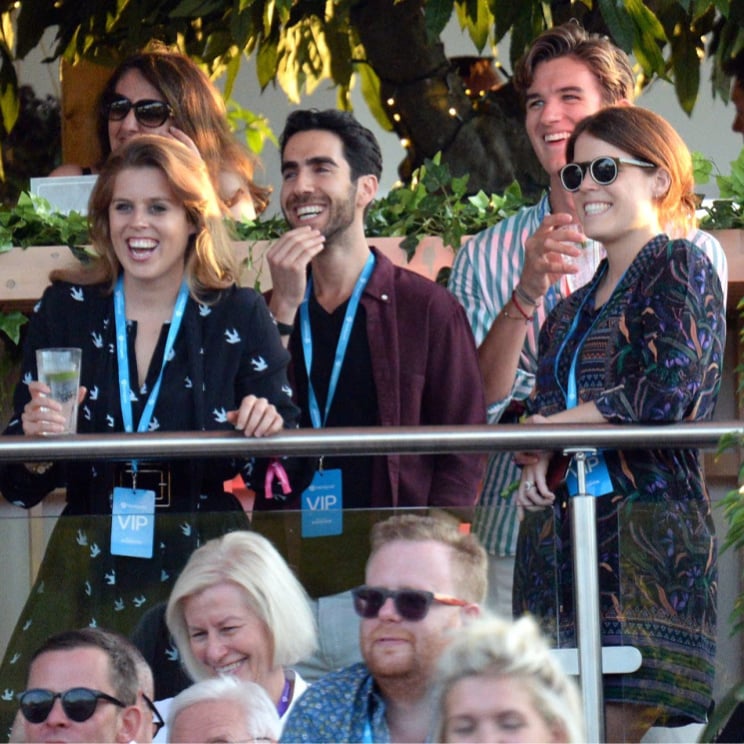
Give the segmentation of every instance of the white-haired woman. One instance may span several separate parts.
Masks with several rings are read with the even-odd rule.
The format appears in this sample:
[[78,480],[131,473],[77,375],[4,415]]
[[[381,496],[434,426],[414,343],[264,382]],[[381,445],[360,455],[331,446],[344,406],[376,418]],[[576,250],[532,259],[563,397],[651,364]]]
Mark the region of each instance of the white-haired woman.
[[267,539],[255,532],[235,531],[208,542],[193,553],[173,587],[166,611],[167,624],[178,648],[183,665],[191,678],[196,681],[218,676],[230,675],[260,684],[267,692],[282,721],[307,686],[303,679],[289,667],[312,653],[317,645],[317,630],[307,594],[282,557]]
[[497,742],[501,744],[523,742],[579,743],[584,741],[582,709],[577,686],[553,657],[535,622],[527,615],[514,622],[492,616],[476,621],[462,628],[441,656],[438,664],[434,695],[435,723],[433,741],[448,742]]

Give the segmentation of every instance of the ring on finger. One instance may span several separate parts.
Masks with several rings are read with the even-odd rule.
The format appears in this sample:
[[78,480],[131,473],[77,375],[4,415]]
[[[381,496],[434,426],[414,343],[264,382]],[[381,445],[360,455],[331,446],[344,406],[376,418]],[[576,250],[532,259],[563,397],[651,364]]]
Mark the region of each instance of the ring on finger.
[[534,487],[534,483],[530,481],[525,481],[524,486],[525,486],[525,490],[530,490]]

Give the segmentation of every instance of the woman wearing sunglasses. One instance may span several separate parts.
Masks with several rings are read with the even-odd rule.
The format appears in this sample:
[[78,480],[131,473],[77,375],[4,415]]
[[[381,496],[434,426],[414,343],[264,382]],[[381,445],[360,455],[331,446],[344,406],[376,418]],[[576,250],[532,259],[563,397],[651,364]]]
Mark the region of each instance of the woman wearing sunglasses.
[[[695,211],[691,157],[682,140],[664,119],[640,107],[611,107],[581,121],[570,138],[560,182],[573,194],[585,234],[603,244],[607,254],[590,282],[555,307],[540,332],[536,386],[529,423],[654,424],[711,419],[718,393],[725,337],[725,311],[721,284],[709,259],[689,241],[670,239],[661,226],[683,235],[694,225]],[[588,462],[587,491],[597,497],[597,528],[600,559],[600,597],[603,645],[630,645],[638,647],[644,660],[636,673],[604,676],[608,741],[639,741],[649,726],[704,722],[711,698],[716,631],[716,541],[699,453],[694,449],[646,450],[600,451]],[[522,515],[515,575],[514,613],[529,612],[542,619],[544,630],[562,646],[576,646],[570,528],[566,498],[578,492],[575,475],[569,472],[561,486],[551,488],[547,477],[551,452],[525,454],[517,499]]]
[[[253,180],[257,160],[234,138],[227,121],[225,105],[218,91],[201,69],[186,56],[161,48],[128,57],[116,68],[100,97],[98,111],[98,138],[103,159],[137,134],[158,134],[176,138],[197,152],[204,160],[225,212],[237,219],[251,220],[266,207],[270,190],[259,186]],[[91,169],[69,164],[58,167],[51,175],[67,176],[90,173]],[[100,170],[98,165],[93,172]]]
[[[236,531],[209,542],[194,552],[175,583],[168,602],[166,619],[183,664],[191,678],[197,681],[224,675],[260,684],[267,692],[283,723],[294,704],[308,686],[290,666],[310,656],[317,647],[317,635],[314,618],[307,594],[283,558],[268,540],[255,532]],[[161,701],[156,705],[167,716],[170,701]],[[161,734],[157,741],[165,741],[165,734]]]
[[[24,345],[22,380],[14,391],[14,414],[5,434],[46,437],[63,431],[61,406],[38,380],[35,349],[58,346],[82,348],[81,399],[77,424],[78,433],[181,431],[237,431],[248,437],[269,436],[296,424],[298,411],[291,401],[286,369],[289,357],[261,295],[236,284],[238,269],[218,202],[204,164],[190,149],[173,139],[142,134],[112,153],[104,164],[90,199],[91,240],[98,260],[55,274],[30,322]],[[17,691],[29,651],[55,629],[96,625],[129,634],[145,610],[168,598],[169,589],[191,552],[209,538],[249,525],[241,504],[223,485],[237,474],[256,492],[255,509],[279,506],[290,487],[302,491],[300,460],[284,460],[287,471],[248,455],[244,458],[198,458],[136,462],[88,461],[82,456],[63,463],[14,463],[0,467],[0,488],[5,499],[28,509],[57,487],[66,487],[66,509],[57,523],[33,589],[8,646],[0,676],[5,688]],[[0,719],[7,703],[0,702]]]

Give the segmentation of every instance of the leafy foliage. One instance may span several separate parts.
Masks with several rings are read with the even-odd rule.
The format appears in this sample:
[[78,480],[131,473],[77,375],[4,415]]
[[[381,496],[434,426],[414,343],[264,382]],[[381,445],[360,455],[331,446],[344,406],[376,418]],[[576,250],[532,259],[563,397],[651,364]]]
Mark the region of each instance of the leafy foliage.
[[[716,174],[716,180],[719,190],[720,198],[714,200],[709,204],[703,204],[702,208],[706,213],[700,224],[705,229],[737,229],[744,228],[744,148],[736,160],[731,163],[729,175]],[[702,172],[696,172],[696,183],[706,183],[701,177]],[[711,172],[713,166],[710,162],[708,172]]]
[[[373,0],[302,0],[244,0],[228,3],[218,0],[95,0],[0,0],[0,104],[5,122],[13,123],[17,110],[12,94],[17,84],[12,62],[37,46],[48,27],[58,29],[52,57],[64,56],[71,61],[84,58],[111,65],[156,38],[175,46],[206,66],[214,77],[227,73],[228,97],[243,56],[256,55],[258,76],[263,87],[275,81],[294,103],[327,79],[337,88],[339,106],[348,107],[349,92],[360,61],[368,59],[353,23],[353,7]],[[720,65],[744,47],[744,3],[727,0],[667,0],[663,3],[638,0],[585,0],[570,4],[557,0],[408,0],[420,3],[430,41],[434,44],[453,14],[479,51],[510,34],[511,67],[539,32],[575,16],[592,29],[608,33],[623,50],[634,54],[642,69],[642,84],[656,77],[673,81],[681,107],[688,112],[693,109],[700,83],[700,63],[706,52],[716,59],[713,87],[727,97],[727,82]],[[15,9],[18,13],[14,29],[10,15]],[[383,19],[385,2],[376,1]],[[706,48],[706,39],[712,34],[712,43]],[[372,95],[374,84],[364,87]],[[379,111],[379,101],[369,103]]]
[[414,172],[410,185],[391,190],[386,197],[376,202],[372,207],[367,217],[367,234],[372,237],[379,236],[406,236],[401,245],[411,259],[421,238],[427,235],[437,235],[442,237],[444,243],[456,249],[460,246],[463,236],[476,233],[512,214],[526,204],[519,186],[515,181],[502,195],[488,195],[481,191],[473,196],[466,197],[468,176],[452,177],[449,169],[437,154],[432,160],[427,160],[423,166]]
[[47,200],[38,196],[22,193],[14,209],[0,211],[0,252],[5,252],[16,246],[24,247],[38,245],[66,245],[72,248],[82,248],[88,241],[88,227],[86,217],[76,212],[64,214],[54,211]]

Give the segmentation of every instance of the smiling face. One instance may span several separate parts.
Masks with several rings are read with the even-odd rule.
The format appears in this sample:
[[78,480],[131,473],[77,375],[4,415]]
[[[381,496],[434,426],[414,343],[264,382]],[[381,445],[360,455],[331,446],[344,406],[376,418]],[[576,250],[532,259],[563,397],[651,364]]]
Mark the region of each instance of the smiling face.
[[[138,134],[159,134],[167,136],[170,128],[173,123],[171,118],[167,119],[160,127],[145,127],[136,120],[134,109],[130,109],[125,118],[119,121],[109,120],[108,125],[109,144],[112,151],[117,149],[132,137]],[[138,70],[132,69],[124,73],[115,86],[115,94],[128,98],[133,104],[143,100],[152,100],[166,102],[165,97],[152,85],[145,78]]]
[[532,146],[542,166],[553,180],[559,171],[566,161],[566,144],[577,123],[583,118],[600,110],[605,106],[599,81],[584,62],[569,56],[562,56],[541,63],[536,67],[532,83],[525,95],[526,114],[525,125]]
[[[414,685],[428,686],[436,663],[449,640],[449,631],[462,625],[465,609],[433,602],[425,618],[419,621],[404,621],[396,611],[392,598],[387,598],[376,618],[360,620],[360,644],[363,658],[378,683],[386,680],[409,681]],[[412,588],[457,597],[458,589],[452,566],[452,548],[437,541],[394,540],[381,546],[371,557],[366,570],[366,585],[391,589]]]
[[332,132],[324,130],[309,130],[296,133],[286,143],[282,158],[282,183],[280,200],[283,213],[292,228],[307,225],[316,228],[326,237],[327,243],[342,236],[353,227],[363,229],[364,207],[373,199],[378,179],[371,175],[361,176],[356,182],[352,181],[350,167],[345,157],[341,138]]
[[[669,178],[665,171],[659,168],[650,169],[627,164],[620,164],[617,179],[609,185],[598,185],[586,171],[580,187],[573,197],[586,236],[603,243],[608,250],[613,245],[627,241],[637,249],[661,231],[655,198],[665,193],[668,188]],[[632,158],[632,155],[591,135],[584,133],[576,139],[573,162],[588,162],[602,156]]]
[[265,622],[249,607],[244,590],[234,583],[223,582],[209,587],[198,593],[185,598],[182,604],[192,654],[214,675],[234,675],[243,680],[254,681],[267,688],[267,679],[275,670],[273,637]]
[[183,276],[186,252],[190,236],[195,232],[195,226],[189,222],[185,208],[177,199],[165,175],[159,168],[152,167],[124,168],[116,177],[108,213],[111,240],[115,254],[125,273],[125,282],[128,287],[131,282],[162,286],[166,290],[180,285]]
[[517,677],[475,675],[462,678],[452,685],[444,700],[444,741],[451,743],[462,742],[488,742],[498,744],[517,744],[532,742],[555,742],[566,741],[566,734],[558,724],[549,725],[536,706],[525,681]]

